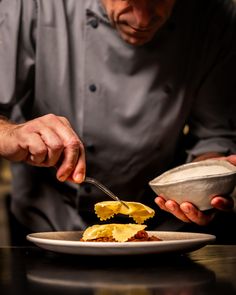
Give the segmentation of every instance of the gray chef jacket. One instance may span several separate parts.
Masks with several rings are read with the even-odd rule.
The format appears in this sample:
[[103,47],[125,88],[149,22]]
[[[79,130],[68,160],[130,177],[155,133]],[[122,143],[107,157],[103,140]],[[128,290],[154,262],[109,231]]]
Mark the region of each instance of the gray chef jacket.
[[[124,200],[143,202],[155,209],[154,194],[148,186],[149,181],[182,160],[180,141],[184,124],[189,123],[191,140],[187,150],[189,158],[210,151],[225,153],[236,153],[236,83],[235,79],[236,57],[235,3],[231,0],[178,0],[168,22],[163,26],[150,43],[139,47],[134,47],[124,42],[111,25],[99,0],[1,0],[0,5],[0,110],[2,115],[7,116],[18,122],[23,122],[50,113],[67,117],[86,147],[87,175],[99,179]],[[93,207],[96,202],[109,199],[105,195],[89,185],[77,185],[67,182],[61,183],[55,178],[55,168],[39,168],[16,162],[12,168],[12,211],[18,220],[33,231],[60,230],[74,230],[84,228],[90,224],[99,222],[94,213]],[[177,219],[171,224],[168,213],[158,212],[154,219],[156,228],[176,229]]]

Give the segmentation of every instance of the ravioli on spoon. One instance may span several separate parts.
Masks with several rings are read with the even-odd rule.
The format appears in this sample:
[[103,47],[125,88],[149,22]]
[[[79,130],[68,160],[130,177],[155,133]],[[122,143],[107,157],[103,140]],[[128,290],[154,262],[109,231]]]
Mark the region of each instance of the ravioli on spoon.
[[114,215],[119,214],[123,214],[128,216],[132,218],[136,223],[141,224],[146,220],[153,217],[155,213],[155,211],[151,208],[141,203],[137,202],[125,202],[126,205],[128,205],[128,208],[118,201],[104,201],[95,204],[95,212],[98,217],[101,221],[106,220],[113,217]]

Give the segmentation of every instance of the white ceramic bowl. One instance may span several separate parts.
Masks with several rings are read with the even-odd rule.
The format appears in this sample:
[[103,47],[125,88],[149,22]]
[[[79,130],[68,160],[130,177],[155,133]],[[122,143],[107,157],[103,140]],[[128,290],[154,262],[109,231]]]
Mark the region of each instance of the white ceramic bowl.
[[232,192],[236,184],[236,166],[235,166],[224,160],[211,159],[211,160],[200,161],[182,165],[167,171],[149,182],[149,184],[155,193],[163,195],[166,200],[170,199],[175,201],[179,204],[186,201],[191,203],[201,210],[206,210],[212,208],[210,203],[212,198],[217,195],[227,195]]

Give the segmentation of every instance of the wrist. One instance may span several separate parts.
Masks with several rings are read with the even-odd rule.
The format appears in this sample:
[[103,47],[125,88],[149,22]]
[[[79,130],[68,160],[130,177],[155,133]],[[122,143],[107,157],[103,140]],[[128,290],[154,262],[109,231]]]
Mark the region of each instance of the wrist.
[[215,152],[209,152],[202,154],[195,157],[192,161],[193,162],[195,162],[209,159],[214,158],[224,157],[225,155],[221,153]]

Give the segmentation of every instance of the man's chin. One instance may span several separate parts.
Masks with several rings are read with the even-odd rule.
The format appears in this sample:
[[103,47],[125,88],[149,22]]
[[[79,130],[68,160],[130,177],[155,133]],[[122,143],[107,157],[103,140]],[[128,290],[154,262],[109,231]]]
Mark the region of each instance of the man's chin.
[[130,45],[135,46],[141,46],[151,41],[152,38],[140,38],[128,36],[122,36],[122,38],[124,41]]

